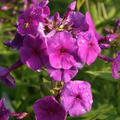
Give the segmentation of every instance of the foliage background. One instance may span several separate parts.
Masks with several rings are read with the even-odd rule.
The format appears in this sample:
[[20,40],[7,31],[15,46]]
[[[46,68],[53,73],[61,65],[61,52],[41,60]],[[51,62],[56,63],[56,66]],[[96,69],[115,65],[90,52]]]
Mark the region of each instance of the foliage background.
[[[78,75],[73,79],[85,80],[90,82],[92,86],[92,90],[94,98],[93,106],[91,112],[84,115],[80,117],[72,118],[68,117],[67,120],[120,120],[120,80],[116,80],[112,78],[111,71],[111,65],[110,63],[106,63],[101,60],[97,59],[96,62],[89,66],[86,65],[84,69],[80,71],[79,71]],[[30,117],[25,118],[25,120],[34,120],[34,115],[32,106],[35,100],[39,99],[40,98],[45,95],[49,95],[50,93],[50,79],[47,73],[44,70],[42,73],[38,73],[34,71],[32,71],[24,65],[23,67],[13,72],[12,73],[16,81],[16,86],[14,89],[10,89],[6,87],[2,84],[0,83],[0,98],[2,97],[1,96],[5,96],[7,105],[11,111],[23,112],[24,111],[30,112]],[[4,46],[3,43],[5,40],[12,39],[16,31],[14,26],[13,26],[16,21],[17,21],[18,11],[22,9],[23,5],[23,0],[6,0],[6,2],[0,2],[0,7],[7,4],[8,7],[9,5],[9,10],[5,11],[0,10],[0,66],[2,66],[6,67],[11,65],[19,58],[18,51],[14,51],[11,49]],[[120,18],[120,0],[78,0],[77,9],[79,9],[84,13],[88,10],[89,10],[91,14],[97,30],[99,33],[104,34],[103,30],[105,26],[106,26],[110,28],[114,25],[114,22],[116,18]],[[62,16],[66,9],[68,4],[74,0],[51,0],[49,5],[51,10],[51,15],[52,15],[56,12],[54,11],[59,11],[61,15]],[[115,54],[111,54],[115,51],[112,48],[111,50],[103,51],[103,54],[105,54],[109,56],[113,56]],[[12,14],[13,10],[15,12],[16,10],[16,14]],[[13,120],[13,118],[10,118],[10,120]]]

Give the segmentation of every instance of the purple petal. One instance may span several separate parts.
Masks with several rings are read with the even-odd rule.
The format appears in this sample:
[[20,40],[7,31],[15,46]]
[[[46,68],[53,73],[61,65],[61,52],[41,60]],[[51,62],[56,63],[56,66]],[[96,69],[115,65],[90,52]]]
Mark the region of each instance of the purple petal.
[[8,120],[8,116],[6,115],[2,115],[1,117],[0,115],[0,120]]
[[9,72],[8,68],[6,68],[0,67],[0,77],[2,77],[6,76]]
[[4,99],[3,97],[0,101],[0,120],[8,120],[8,110],[5,106],[4,103]]
[[43,66],[39,57],[38,56],[34,56],[34,55],[30,57],[26,62],[27,66],[33,70],[36,70],[41,69],[42,65]]
[[45,7],[49,2],[49,0],[42,0],[39,5],[41,7]]
[[88,53],[87,49],[88,51],[88,46],[86,40],[85,40],[81,38],[81,39],[78,40],[78,47],[79,45],[78,51],[78,55],[83,63],[85,63],[87,58],[87,51]]
[[63,81],[67,83],[68,82],[73,78],[75,77],[78,72],[78,69],[75,67],[73,67],[67,70],[64,70],[64,74],[62,80],[63,78]]
[[76,62],[73,56],[66,53],[67,54],[64,54],[61,58],[61,65],[63,69],[69,69],[76,64]]
[[95,61],[97,57],[99,52],[98,52],[97,48],[96,50],[94,46],[93,48],[89,49],[89,51],[87,55],[86,63],[89,65],[90,65]]
[[115,59],[114,60],[112,64],[112,75],[115,79],[119,79],[120,78],[119,74],[120,68],[120,52],[118,52]]
[[92,109],[91,108],[93,102],[92,98],[91,87],[89,83],[84,81],[80,81],[76,80],[78,81],[72,81],[66,84],[62,90],[61,93],[61,104],[63,105],[67,112],[69,112],[70,116],[78,116],[84,114]]
[[89,12],[87,12],[85,16],[86,16],[86,20],[88,25],[89,25],[89,30],[93,30],[94,34],[96,32],[94,24],[91,17]]
[[74,24],[73,25],[72,28],[73,26],[74,30],[79,32],[82,31],[87,31],[89,27],[88,26],[87,21],[86,23],[85,17],[82,13],[78,12],[72,12],[69,17],[69,18],[68,22],[69,21]]
[[62,73],[60,69],[55,69],[51,67],[50,67],[48,68],[47,69],[48,73],[49,73],[51,78],[53,79],[51,80],[61,81],[62,79],[61,80]]
[[115,63],[113,63],[112,66],[112,75],[115,79],[119,79],[120,77],[118,72],[117,67]]
[[75,10],[76,5],[76,1],[75,1],[71,3],[70,3],[68,7],[68,9],[73,10]]
[[9,74],[4,77],[0,77],[1,82],[7,86],[11,88],[15,87],[15,81],[13,77]]
[[45,120],[57,120],[55,119],[60,120],[65,120],[66,118],[66,114],[67,116],[66,112],[62,106],[56,101],[54,97],[50,96],[45,96],[45,97],[41,99],[36,101],[34,104],[33,108],[36,116],[36,120],[42,120],[40,119]]
[[20,57],[22,62],[25,63],[26,63],[26,62],[30,57],[32,53],[32,49],[27,47],[21,47],[19,53],[20,51]]
[[62,67],[61,64],[61,59],[60,59],[58,54],[50,54],[49,57],[50,63],[52,67],[57,68],[61,68]]

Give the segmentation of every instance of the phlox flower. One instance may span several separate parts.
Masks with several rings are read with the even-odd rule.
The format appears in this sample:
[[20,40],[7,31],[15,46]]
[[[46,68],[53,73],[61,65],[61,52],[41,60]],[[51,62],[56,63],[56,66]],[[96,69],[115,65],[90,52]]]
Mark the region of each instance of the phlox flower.
[[93,63],[96,59],[98,55],[101,51],[100,47],[99,46],[98,42],[93,32],[88,33],[90,32],[87,33],[83,35],[79,35],[77,40],[78,48],[78,55],[83,63],[87,63],[89,65]]
[[85,112],[89,112],[91,109],[93,100],[92,97],[91,87],[89,83],[84,81],[72,81],[68,83],[64,86],[64,87],[61,92],[61,103],[64,107],[67,112],[69,112],[69,115],[72,116],[77,116],[87,113]]
[[22,63],[26,64],[27,66],[33,70],[41,70],[42,67],[46,65],[47,65],[48,61],[48,56],[45,42],[45,38],[40,36],[39,35],[35,37],[30,35],[26,35],[28,36],[25,36],[23,43],[23,46],[20,48],[19,53],[20,51],[20,56]]
[[21,14],[19,15],[18,20],[18,24],[17,31],[22,35],[29,34],[36,35],[38,31],[38,27],[39,23],[40,22],[44,23],[45,21],[44,22],[45,18],[47,18],[49,16],[50,12],[48,5],[47,7],[48,2],[46,0],[42,0],[44,1],[41,1],[41,3],[36,5],[32,5],[26,10]]
[[76,64],[76,61],[74,56],[76,56],[76,52],[77,48],[76,41],[69,32],[65,31],[61,31],[63,32],[58,32],[53,36],[47,39],[47,45],[49,57],[50,64],[53,68],[60,69],[58,68],[63,69],[61,68],[65,69],[69,69]]

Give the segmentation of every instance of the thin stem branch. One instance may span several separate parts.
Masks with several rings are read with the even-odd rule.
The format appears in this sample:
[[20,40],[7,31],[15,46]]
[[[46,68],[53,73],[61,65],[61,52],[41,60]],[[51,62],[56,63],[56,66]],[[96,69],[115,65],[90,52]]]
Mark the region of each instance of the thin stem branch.
[[99,54],[98,57],[99,58],[107,62],[113,62],[114,59],[103,55],[101,54]]

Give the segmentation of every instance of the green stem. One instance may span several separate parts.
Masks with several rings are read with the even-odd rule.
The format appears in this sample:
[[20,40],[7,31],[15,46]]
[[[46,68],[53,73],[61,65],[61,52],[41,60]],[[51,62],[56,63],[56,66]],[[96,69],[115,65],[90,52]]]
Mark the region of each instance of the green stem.
[[89,1],[87,0],[85,0],[85,4],[88,12],[89,10],[90,12],[89,5]]
[[98,14],[100,17],[100,19],[102,15],[101,4],[99,0],[97,3],[98,10]]

